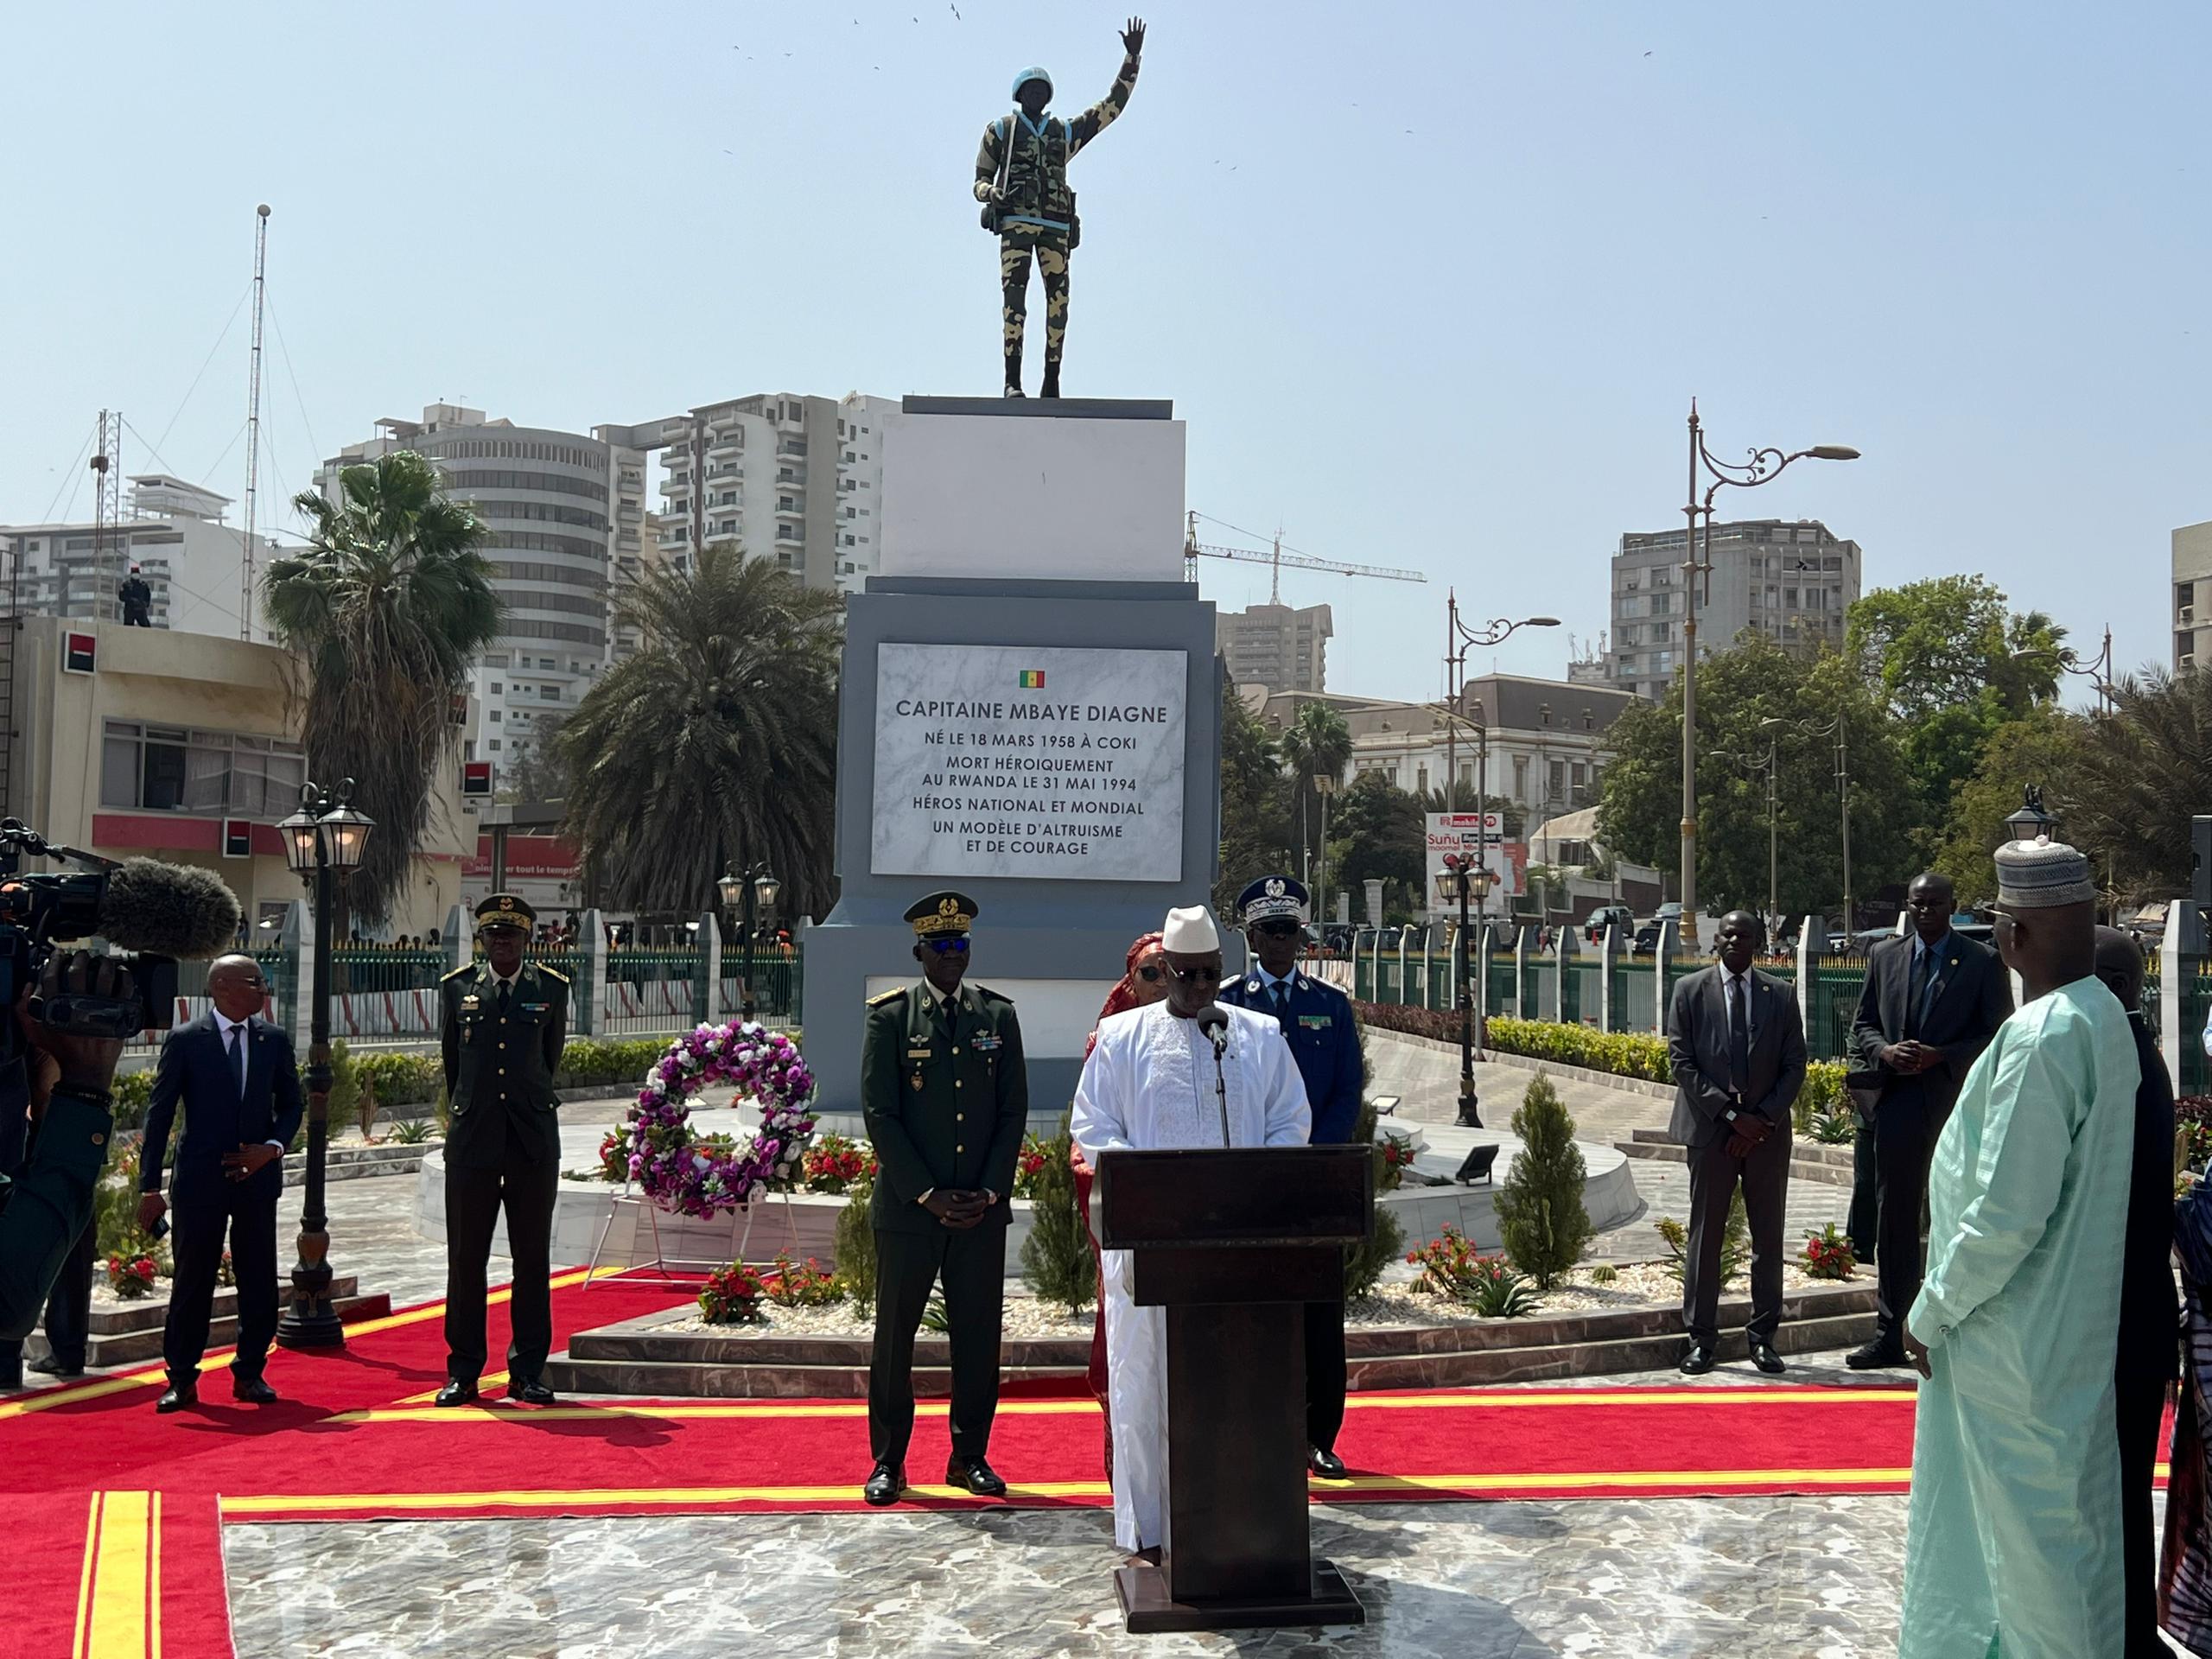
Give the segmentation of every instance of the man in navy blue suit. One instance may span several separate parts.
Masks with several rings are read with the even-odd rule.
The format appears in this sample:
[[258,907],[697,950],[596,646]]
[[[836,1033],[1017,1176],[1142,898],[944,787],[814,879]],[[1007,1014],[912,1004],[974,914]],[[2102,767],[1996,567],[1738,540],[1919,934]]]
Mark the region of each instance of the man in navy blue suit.
[[[1289,876],[1268,876],[1250,883],[1238,896],[1238,915],[1255,962],[1243,978],[1223,984],[1219,1001],[1275,1016],[1294,1054],[1312,1110],[1311,1144],[1348,1144],[1353,1141],[1363,1094],[1365,1071],[1351,1001],[1343,992],[1297,970],[1310,904],[1306,888]],[[1306,1306],[1306,1373],[1310,1467],[1325,1478],[1344,1478],[1345,1467],[1332,1448],[1344,1419],[1347,1379],[1343,1302],[1339,1300]]]
[[[258,964],[248,956],[231,954],[211,963],[207,983],[213,1010],[170,1033],[162,1049],[145,1123],[138,1219],[148,1229],[173,1205],[173,1277],[162,1348],[169,1383],[156,1408],[165,1414],[194,1405],[226,1230],[234,1268],[238,1317],[232,1372],[235,1399],[264,1405],[278,1398],[262,1374],[278,1319],[276,1218],[283,1154],[302,1124],[304,1105],[291,1042],[283,1031],[258,1016],[268,990]],[[168,1205],[160,1192],[164,1156],[179,1103],[185,1114]]]

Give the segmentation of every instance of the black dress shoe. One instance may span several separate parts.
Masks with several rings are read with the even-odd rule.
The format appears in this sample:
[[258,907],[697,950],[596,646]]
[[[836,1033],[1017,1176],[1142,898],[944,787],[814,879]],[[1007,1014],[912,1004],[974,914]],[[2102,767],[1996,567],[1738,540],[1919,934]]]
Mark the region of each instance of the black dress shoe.
[[957,1456],[949,1462],[946,1478],[949,1484],[975,1495],[996,1497],[1007,1495],[1007,1484],[982,1457],[964,1460]]
[[249,1378],[235,1378],[233,1383],[233,1397],[237,1401],[261,1405],[276,1403],[280,1397],[276,1391],[259,1376]]
[[1858,1370],[1904,1367],[1909,1362],[1901,1343],[1878,1337],[1846,1355],[1847,1366]]
[[507,1395],[511,1401],[534,1406],[550,1406],[556,1403],[556,1397],[553,1390],[538,1379],[531,1378],[518,1384],[511,1381]]
[[1715,1363],[1715,1356],[1713,1348],[1694,1343],[1680,1363],[1679,1370],[1685,1375],[1701,1375],[1712,1370]]
[[1339,1480],[1348,1478],[1344,1463],[1332,1451],[1313,1446],[1309,1452],[1309,1468],[1313,1474],[1324,1478]]
[[903,1466],[879,1461],[874,1466],[864,1486],[864,1501],[872,1507],[884,1507],[897,1502],[906,1485]]
[[22,1365],[20,1357],[0,1363],[0,1392],[17,1390],[24,1387]]
[[450,1379],[438,1392],[433,1403],[439,1408],[450,1408],[477,1402],[480,1397],[478,1383],[473,1380]]
[[39,1359],[29,1363],[27,1369],[31,1371],[48,1376],[63,1378],[76,1378],[84,1376],[85,1367],[82,1360],[73,1363],[65,1363],[51,1353]]
[[167,1414],[193,1407],[198,1404],[196,1384],[173,1384],[158,1398],[156,1408],[158,1414]]
[[1767,1375],[1779,1375],[1786,1370],[1786,1365],[1770,1342],[1753,1338],[1750,1344],[1750,1354],[1752,1363],[1758,1370]]

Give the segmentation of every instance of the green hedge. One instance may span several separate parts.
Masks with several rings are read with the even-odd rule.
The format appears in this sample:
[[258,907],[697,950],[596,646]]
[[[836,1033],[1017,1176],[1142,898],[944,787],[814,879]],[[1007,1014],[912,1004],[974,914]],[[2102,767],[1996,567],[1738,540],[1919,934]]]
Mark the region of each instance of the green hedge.
[[[573,1039],[566,1044],[554,1084],[558,1089],[641,1084],[649,1068],[666,1052],[669,1039],[652,1038],[624,1039]],[[353,1074],[364,1084],[373,1081],[380,1105],[390,1106],[435,1101],[442,1087],[442,1061],[438,1055],[375,1053],[352,1061]]]
[[[1489,1047],[1499,1052],[1629,1078],[1672,1084],[1672,1072],[1666,1040],[1652,1034],[1607,1033],[1590,1027],[1492,1016],[1486,1022]],[[1457,1040],[1459,1030],[1458,1012],[1361,1002],[1354,1004],[1360,1019],[1380,1027],[1447,1041]],[[1816,1061],[1808,1065],[1806,1082],[1792,1110],[1796,1128],[1808,1133],[1815,1117],[1834,1108],[1840,1099],[1845,1068],[1840,1063]]]

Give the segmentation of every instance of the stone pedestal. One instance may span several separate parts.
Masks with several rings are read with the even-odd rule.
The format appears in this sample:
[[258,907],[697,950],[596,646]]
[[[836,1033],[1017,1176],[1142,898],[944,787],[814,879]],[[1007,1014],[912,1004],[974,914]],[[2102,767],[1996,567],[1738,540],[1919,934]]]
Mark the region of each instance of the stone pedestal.
[[1205,901],[1217,865],[1220,672],[1216,664],[1213,608],[1182,575],[1183,428],[1161,404],[914,399],[885,425],[883,571],[849,601],[841,697],[836,843],[840,903],[807,938],[807,1049],[828,1123],[849,1129],[859,1122],[861,1027],[866,997],[919,977],[904,910],[929,891],[957,887],[980,905],[969,977],[1014,1000],[1027,1053],[1033,1128],[1052,1128],[1070,1102],[1089,1031],[1135,936],[1159,926],[1168,907]]

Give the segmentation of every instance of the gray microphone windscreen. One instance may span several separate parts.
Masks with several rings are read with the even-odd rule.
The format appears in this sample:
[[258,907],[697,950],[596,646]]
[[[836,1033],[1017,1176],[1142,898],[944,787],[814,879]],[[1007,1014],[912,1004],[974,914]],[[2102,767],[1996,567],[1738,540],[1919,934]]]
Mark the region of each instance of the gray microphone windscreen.
[[112,874],[97,918],[102,936],[120,948],[181,958],[208,958],[233,948],[242,914],[236,897],[219,876],[206,869],[136,857],[124,861]]

